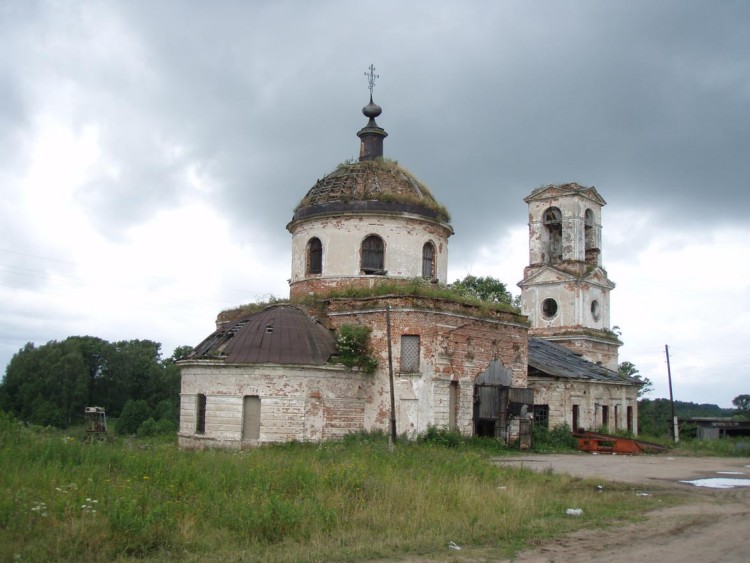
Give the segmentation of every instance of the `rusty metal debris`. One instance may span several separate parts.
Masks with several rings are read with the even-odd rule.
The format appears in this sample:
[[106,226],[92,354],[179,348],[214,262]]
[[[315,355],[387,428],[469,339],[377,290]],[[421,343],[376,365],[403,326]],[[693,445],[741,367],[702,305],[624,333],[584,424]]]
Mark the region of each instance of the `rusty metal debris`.
[[577,449],[583,451],[594,453],[603,453],[627,455],[638,455],[644,453],[657,453],[667,451],[668,448],[661,445],[632,438],[626,438],[612,435],[590,432],[579,432],[574,434],[578,441]]
[[85,419],[86,437],[87,441],[102,440],[106,439],[107,435],[107,426],[105,409],[101,407],[85,407]]

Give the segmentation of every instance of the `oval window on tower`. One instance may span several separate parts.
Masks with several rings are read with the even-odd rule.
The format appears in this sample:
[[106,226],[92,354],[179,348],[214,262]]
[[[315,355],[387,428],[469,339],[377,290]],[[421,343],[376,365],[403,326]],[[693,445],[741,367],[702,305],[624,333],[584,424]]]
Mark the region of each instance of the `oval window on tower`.
[[551,298],[546,298],[542,303],[542,313],[545,319],[549,319],[553,318],[557,314],[558,308],[557,301]]
[[599,321],[601,314],[601,309],[600,304],[597,300],[593,300],[591,304],[591,312],[592,316],[595,321]]

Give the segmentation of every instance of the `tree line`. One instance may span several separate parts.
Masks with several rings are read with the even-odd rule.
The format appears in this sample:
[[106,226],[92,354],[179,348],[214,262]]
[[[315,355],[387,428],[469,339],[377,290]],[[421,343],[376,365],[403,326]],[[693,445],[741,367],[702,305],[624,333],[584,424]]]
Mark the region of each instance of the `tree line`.
[[28,343],[15,354],[8,365],[0,389],[0,410],[11,413],[22,421],[65,428],[81,421],[85,406],[105,407],[108,416],[119,417],[129,401],[143,401],[155,418],[173,420],[176,424],[179,414],[180,371],[175,361],[192,350],[189,346],[178,347],[169,358],[162,359],[161,344],[150,340],[132,340],[113,342],[90,336],[71,336],[62,341],[52,341],[40,346]]

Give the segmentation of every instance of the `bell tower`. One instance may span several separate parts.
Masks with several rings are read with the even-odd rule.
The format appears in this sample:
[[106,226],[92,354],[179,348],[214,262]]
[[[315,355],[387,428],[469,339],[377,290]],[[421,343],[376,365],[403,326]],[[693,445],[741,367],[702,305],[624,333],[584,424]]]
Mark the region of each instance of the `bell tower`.
[[529,264],[524,271],[524,279],[518,284],[522,291],[522,310],[528,317],[531,324],[530,335],[560,344],[590,361],[616,371],[618,367],[618,348],[622,344],[610,328],[610,292],[615,286],[602,266],[601,239],[601,210],[606,203],[595,188],[569,183],[538,188],[525,198],[529,212]]

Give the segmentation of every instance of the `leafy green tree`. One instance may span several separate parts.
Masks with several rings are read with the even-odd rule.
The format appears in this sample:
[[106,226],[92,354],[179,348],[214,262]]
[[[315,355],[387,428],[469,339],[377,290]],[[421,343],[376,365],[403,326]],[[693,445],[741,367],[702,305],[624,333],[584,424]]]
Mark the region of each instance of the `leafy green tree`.
[[158,428],[157,423],[154,418],[150,417],[141,423],[138,427],[136,433],[138,437],[142,437],[153,436],[158,433]]
[[737,415],[741,416],[745,418],[750,418],[750,394],[742,394],[737,396],[732,400],[732,404],[736,407],[737,411]]
[[138,429],[144,422],[152,417],[152,412],[146,401],[141,399],[137,400],[130,399],[126,402],[116,423],[116,430],[118,434],[133,434],[137,433]]
[[468,275],[462,280],[457,280],[448,286],[453,290],[465,296],[493,303],[503,303],[515,305],[513,297],[507,289],[506,284],[490,276],[484,277],[479,277]]
[[39,424],[67,427],[72,421],[75,414],[82,411],[88,397],[88,391],[85,362],[76,344],[68,341],[58,342],[52,341],[38,348],[29,343],[14,356],[6,369],[5,377],[2,383],[2,396],[3,408],[22,419]]
[[638,369],[633,363],[626,361],[619,363],[618,370],[618,374],[622,377],[628,379],[636,379],[641,385],[637,395],[639,399],[653,391],[653,384],[649,378],[645,378],[641,376]]
[[144,400],[151,409],[159,407],[156,414],[177,423],[179,409],[180,370],[175,361],[191,350],[184,346],[177,348],[171,357],[164,360],[160,357],[160,344],[149,340],[134,340],[111,343],[95,337],[85,336],[72,336],[61,342],[53,341],[38,347],[29,342],[15,354],[6,368],[5,376],[0,384],[0,408],[22,420],[47,425],[66,427],[81,417],[86,406],[103,406],[109,416],[118,418],[127,400]]

